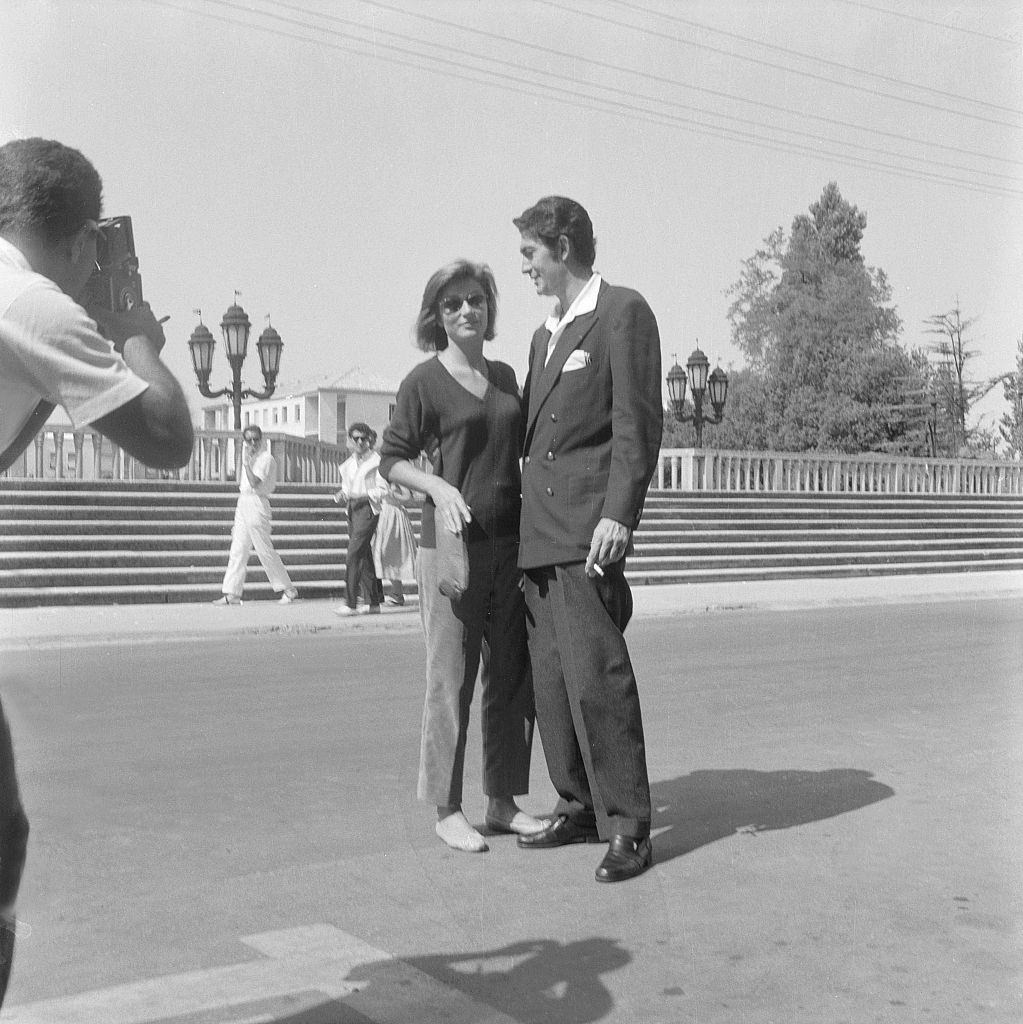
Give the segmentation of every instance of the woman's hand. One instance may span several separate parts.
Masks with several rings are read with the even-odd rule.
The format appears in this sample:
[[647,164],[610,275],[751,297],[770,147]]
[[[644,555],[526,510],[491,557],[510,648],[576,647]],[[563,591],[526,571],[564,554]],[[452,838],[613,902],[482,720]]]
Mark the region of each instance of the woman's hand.
[[471,522],[472,518],[471,510],[457,489],[439,477],[431,478],[430,496],[435,506],[437,517],[441,524],[453,534],[460,534],[465,526]]

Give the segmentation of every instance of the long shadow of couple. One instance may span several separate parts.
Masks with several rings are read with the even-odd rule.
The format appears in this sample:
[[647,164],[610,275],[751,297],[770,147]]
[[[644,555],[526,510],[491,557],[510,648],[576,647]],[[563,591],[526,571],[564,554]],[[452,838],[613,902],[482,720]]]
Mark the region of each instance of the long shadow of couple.
[[[652,785],[655,865],[736,833],[783,829],[848,813],[893,795],[893,789],[873,779],[868,771],[852,769],[760,771],[735,769],[698,771]],[[628,964],[632,957],[616,938],[595,937],[567,942],[541,938],[474,953],[435,954],[406,959],[402,962],[479,1003],[485,1021],[487,1007],[499,1012],[493,1016],[526,1024],[586,1024],[606,1018],[616,1004],[602,977]],[[372,1019],[333,999],[299,1014],[275,1019],[274,1024],[365,1024]],[[376,986],[388,991],[401,982],[396,960],[361,966],[348,977],[365,991]],[[422,1007],[415,1019],[420,1024],[452,1019],[442,1007]]]

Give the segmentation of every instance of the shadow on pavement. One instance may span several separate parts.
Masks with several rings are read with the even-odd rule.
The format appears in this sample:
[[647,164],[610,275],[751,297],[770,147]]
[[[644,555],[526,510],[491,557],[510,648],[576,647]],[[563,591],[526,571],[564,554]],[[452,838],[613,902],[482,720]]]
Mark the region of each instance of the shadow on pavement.
[[[417,994],[410,988],[409,967],[423,973],[474,1002],[485,1020],[491,1009],[520,1024],[589,1024],[607,1017],[615,1003],[601,976],[628,964],[632,957],[611,938],[591,938],[569,942],[544,939],[514,943],[500,948],[474,953],[438,954],[368,964],[356,968],[342,980],[359,985],[359,993],[341,1000],[332,999],[293,1013],[268,1019],[266,1024],[373,1024],[376,991],[392,1009],[404,990],[413,1001]],[[418,1024],[429,1024],[463,1016],[455,1015],[453,1006],[445,1007],[442,991],[437,1004],[416,1006]]]
[[784,770],[766,772],[743,769],[700,770],[681,777],[652,784],[654,857],[656,863],[661,863],[738,832],[752,833],[793,827],[847,813],[892,796],[894,789],[873,779],[871,773],[861,769],[830,769],[822,771]]

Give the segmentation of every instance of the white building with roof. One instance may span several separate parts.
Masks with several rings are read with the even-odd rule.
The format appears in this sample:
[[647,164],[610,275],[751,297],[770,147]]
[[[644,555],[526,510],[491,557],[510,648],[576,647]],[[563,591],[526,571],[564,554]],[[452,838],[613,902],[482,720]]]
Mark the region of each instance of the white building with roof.
[[[344,445],[350,424],[363,421],[380,435],[394,411],[397,391],[395,384],[356,366],[339,375],[328,375],[318,379],[278,384],[273,396],[266,400],[246,399],[241,404],[242,426],[256,424],[265,432],[281,433]],[[201,428],[211,430],[233,430],[233,407],[229,401],[222,399],[203,407]]]

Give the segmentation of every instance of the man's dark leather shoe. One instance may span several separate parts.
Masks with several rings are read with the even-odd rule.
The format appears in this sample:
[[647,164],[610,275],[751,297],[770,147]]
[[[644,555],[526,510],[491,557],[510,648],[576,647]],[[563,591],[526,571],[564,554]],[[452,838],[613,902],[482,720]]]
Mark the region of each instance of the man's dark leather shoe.
[[596,827],[588,828],[572,821],[567,815],[561,814],[552,819],[542,831],[529,835],[522,835],[517,838],[517,846],[527,849],[541,849],[586,842],[600,842]]
[[608,851],[595,873],[596,880],[602,882],[617,882],[627,880],[637,876],[647,870],[652,865],[652,846],[649,836],[639,839],[622,835],[614,835],[610,841]]

